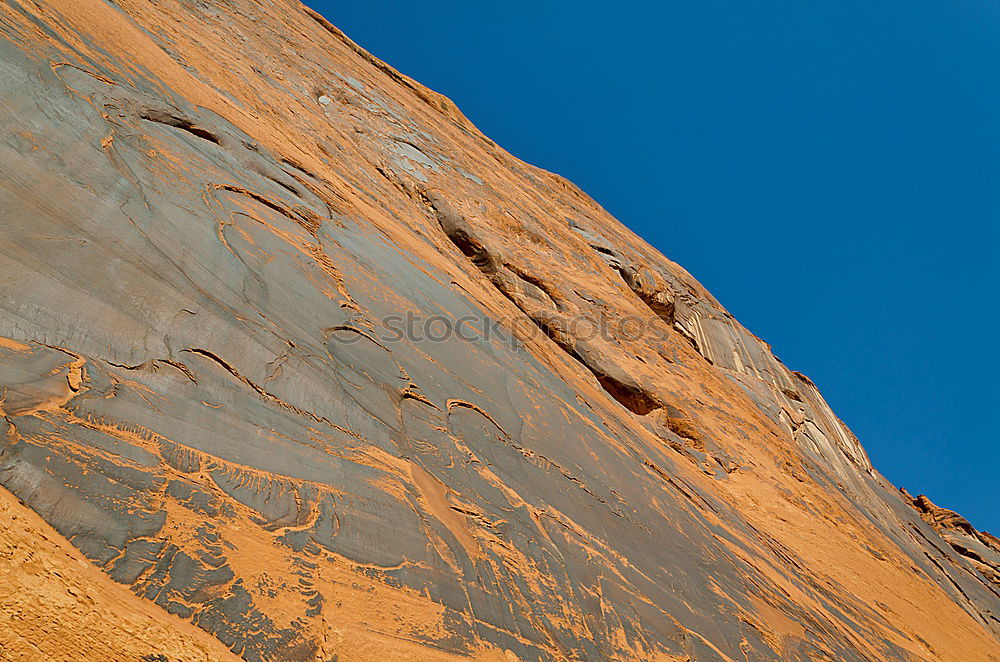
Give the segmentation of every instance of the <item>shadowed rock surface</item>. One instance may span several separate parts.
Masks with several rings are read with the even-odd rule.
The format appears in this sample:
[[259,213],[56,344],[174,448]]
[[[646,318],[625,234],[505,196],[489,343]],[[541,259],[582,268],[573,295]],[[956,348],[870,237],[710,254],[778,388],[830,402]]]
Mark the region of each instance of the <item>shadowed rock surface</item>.
[[[121,609],[161,609],[164,642],[138,659],[213,659],[202,630],[246,660],[962,660],[1000,660],[1000,543],[951,512],[900,492],[874,470],[861,446],[806,377],[787,368],[687,273],[617,222],[571,183],[510,156],[474,128],[450,102],[368,55],[319,15],[291,0],[8,0],[0,6],[0,219],[0,484],[87,557],[93,582],[143,598]],[[127,659],[141,648],[65,650],[55,643],[72,631],[131,642],[113,629],[119,610],[55,610],[42,599],[22,601],[18,620],[0,616],[0,659],[22,659],[28,641],[48,659]],[[1,573],[21,581],[28,570],[0,547]],[[41,596],[59,592],[59,574],[24,584]],[[60,627],[33,627],[43,617]]]

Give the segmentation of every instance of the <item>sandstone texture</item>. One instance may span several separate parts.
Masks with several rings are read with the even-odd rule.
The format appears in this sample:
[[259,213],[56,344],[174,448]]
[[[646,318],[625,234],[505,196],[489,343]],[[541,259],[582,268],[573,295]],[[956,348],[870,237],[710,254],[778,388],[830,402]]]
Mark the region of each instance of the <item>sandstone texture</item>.
[[611,660],[717,661],[804,660],[1000,660],[1000,543],[953,513],[889,485],[810,380],[786,367],[687,273],[624,227],[568,181],[513,158],[477,130],[452,103],[364,52],[323,17],[292,0],[5,0],[0,6],[0,482],[0,660]]

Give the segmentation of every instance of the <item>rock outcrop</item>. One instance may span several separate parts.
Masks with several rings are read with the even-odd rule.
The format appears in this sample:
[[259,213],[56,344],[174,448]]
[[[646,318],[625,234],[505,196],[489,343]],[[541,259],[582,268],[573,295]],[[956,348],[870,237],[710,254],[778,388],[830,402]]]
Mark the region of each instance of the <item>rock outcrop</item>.
[[977,531],[965,518],[950,510],[938,507],[923,494],[914,498],[901,488],[901,492],[918,512],[923,520],[936,530],[947,543],[983,576],[990,580],[996,588],[1000,590],[1000,540],[989,533]]
[[[0,591],[0,659],[225,659],[227,649],[247,660],[1000,660],[1000,605],[996,540],[926,500],[902,494],[884,479],[808,378],[785,367],[687,272],[637,237],[566,180],[516,160],[479,132],[452,103],[364,52],[324,18],[293,0],[9,0],[0,6],[0,215],[0,484],[6,530],[0,537],[0,574],[26,592]],[[89,631],[104,643],[65,644]]]

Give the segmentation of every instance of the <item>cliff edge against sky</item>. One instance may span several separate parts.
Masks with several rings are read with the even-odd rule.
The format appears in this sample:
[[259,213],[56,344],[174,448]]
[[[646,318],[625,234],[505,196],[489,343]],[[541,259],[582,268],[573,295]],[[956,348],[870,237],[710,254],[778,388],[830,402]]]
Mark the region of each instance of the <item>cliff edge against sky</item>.
[[245,660],[1000,660],[1000,542],[925,498],[900,492],[881,476],[808,378],[785,367],[696,281],[562,178],[518,161],[476,130],[452,103],[364,52],[320,15],[291,0],[10,0],[0,6],[0,102],[6,127],[0,141],[0,387],[0,578],[0,659]]

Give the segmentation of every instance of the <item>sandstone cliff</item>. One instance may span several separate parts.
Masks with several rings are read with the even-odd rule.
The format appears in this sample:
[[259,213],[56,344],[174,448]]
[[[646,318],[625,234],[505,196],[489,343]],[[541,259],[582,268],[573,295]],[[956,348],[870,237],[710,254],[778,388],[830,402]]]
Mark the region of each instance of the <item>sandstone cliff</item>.
[[859,443],[806,377],[785,367],[689,274],[633,234],[569,182],[513,158],[474,128],[452,103],[364,52],[325,19],[292,0],[8,0],[0,5],[0,219],[0,483],[5,531],[0,537],[0,573],[15,590],[0,590],[0,659],[224,660],[226,648],[247,660],[1000,660],[999,543],[955,515],[898,491],[875,471]]

